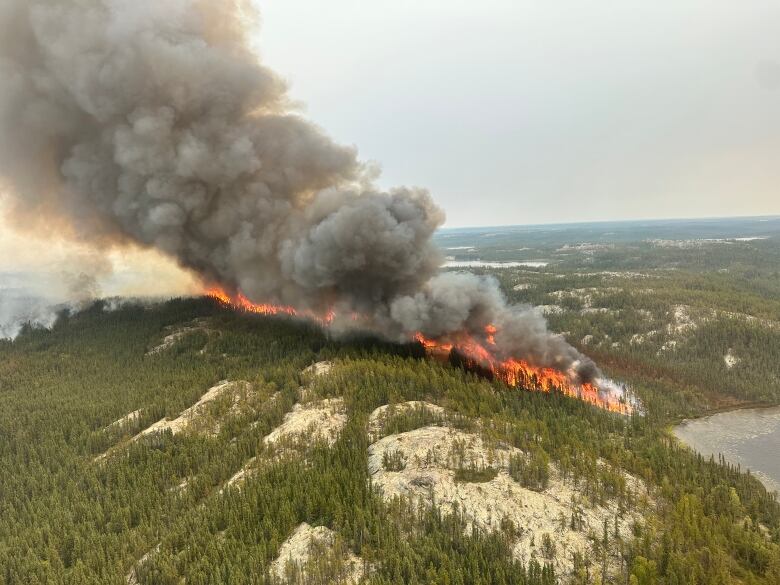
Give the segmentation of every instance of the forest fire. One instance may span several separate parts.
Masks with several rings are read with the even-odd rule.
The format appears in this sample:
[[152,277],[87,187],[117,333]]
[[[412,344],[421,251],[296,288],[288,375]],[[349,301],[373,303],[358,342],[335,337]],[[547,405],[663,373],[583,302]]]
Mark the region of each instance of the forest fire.
[[214,299],[223,304],[245,312],[271,316],[284,315],[303,318],[315,321],[321,324],[326,325],[332,322],[335,316],[333,312],[329,312],[323,315],[319,315],[309,311],[300,311],[290,306],[280,305],[254,303],[247,298],[241,293],[233,295],[228,293],[223,289],[219,287],[214,287],[207,290],[205,295]]
[[[632,403],[627,399],[623,390],[610,380],[599,379],[594,382],[578,383],[568,374],[552,368],[538,367],[520,359],[512,358],[500,360],[492,349],[495,345],[496,326],[488,325],[485,329],[484,343],[465,332],[449,336],[447,341],[429,339],[421,333],[415,334],[414,339],[422,345],[429,356],[441,359],[449,359],[454,355],[465,368],[484,372],[491,377],[501,380],[509,386],[545,392],[558,391],[568,396],[576,398],[612,412],[629,415],[635,410]],[[290,306],[254,303],[240,293],[232,295],[219,287],[212,287],[205,294],[223,304],[241,311],[269,316],[284,315],[312,320],[324,326],[331,324],[336,316],[332,311],[322,316],[310,311],[300,311]]]
[[511,358],[502,361],[487,347],[495,345],[494,336],[498,330],[490,324],[485,330],[485,344],[466,334],[457,337],[454,341],[441,342],[427,338],[418,333],[416,338],[425,348],[429,355],[446,359],[455,354],[466,367],[485,371],[491,376],[504,382],[509,386],[545,392],[558,391],[568,396],[579,399],[609,411],[626,415],[631,415],[635,408],[630,401],[626,399],[625,392],[612,381],[604,379],[583,383],[576,382],[566,373],[550,368],[537,367],[521,359]]

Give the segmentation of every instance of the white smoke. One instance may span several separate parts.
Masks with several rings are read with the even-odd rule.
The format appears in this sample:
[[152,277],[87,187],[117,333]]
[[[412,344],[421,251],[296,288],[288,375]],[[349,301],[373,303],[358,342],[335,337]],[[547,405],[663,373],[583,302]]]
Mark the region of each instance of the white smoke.
[[51,327],[57,319],[58,307],[49,301],[20,290],[0,289],[0,339],[14,339],[26,324],[39,327]]

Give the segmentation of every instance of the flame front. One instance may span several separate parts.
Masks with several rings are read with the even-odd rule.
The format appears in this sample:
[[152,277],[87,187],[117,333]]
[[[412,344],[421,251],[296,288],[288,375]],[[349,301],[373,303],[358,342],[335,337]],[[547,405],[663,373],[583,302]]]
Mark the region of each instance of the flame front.
[[[490,372],[492,376],[510,386],[545,392],[558,391],[568,396],[577,398],[609,411],[627,415],[632,413],[634,408],[622,389],[609,380],[598,380],[594,383],[577,383],[568,374],[552,368],[538,367],[518,358],[498,359],[492,350],[495,346],[495,334],[499,331],[493,324],[484,328],[484,343],[465,332],[448,336],[448,340],[436,340],[425,337],[421,332],[413,336],[425,349],[429,355],[441,358],[448,358],[454,349],[471,367],[480,367]],[[254,303],[240,293],[232,295],[218,286],[207,290],[206,295],[223,304],[246,312],[270,316],[283,315],[305,318],[327,326],[334,320],[335,314],[332,310],[322,314],[298,310],[291,306]],[[360,316],[353,314],[351,318],[356,321]]]
[[324,325],[331,323],[336,315],[330,311],[320,315],[312,311],[300,311],[291,306],[270,304],[254,303],[241,293],[233,295],[228,293],[223,289],[219,287],[214,287],[207,290],[205,294],[221,303],[246,312],[270,316],[283,315],[303,318],[312,320]]
[[555,369],[535,366],[526,361],[516,358],[501,360],[497,358],[490,348],[495,345],[496,326],[488,325],[485,329],[485,339],[484,343],[465,333],[461,333],[446,341],[440,341],[428,338],[419,333],[415,337],[431,356],[448,357],[454,349],[471,365],[486,369],[496,378],[510,386],[545,392],[558,391],[570,397],[574,397],[609,411],[629,415],[634,411],[634,406],[626,396],[624,390],[609,380],[598,380],[593,383],[578,383],[567,374]]

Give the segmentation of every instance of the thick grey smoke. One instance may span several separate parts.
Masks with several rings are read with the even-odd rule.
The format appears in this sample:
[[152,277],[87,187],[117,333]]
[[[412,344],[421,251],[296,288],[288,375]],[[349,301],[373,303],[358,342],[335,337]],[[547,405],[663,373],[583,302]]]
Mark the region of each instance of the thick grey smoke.
[[498,329],[494,336],[497,357],[502,360],[512,357],[521,357],[534,364],[558,369],[570,373],[575,380],[590,381],[598,376],[599,372],[594,363],[566,342],[563,337],[550,332],[540,310],[527,306],[511,306],[507,304],[497,282],[492,278],[463,273],[449,273],[433,276],[416,294],[400,296],[391,302],[388,328],[396,324],[405,332],[420,331],[430,337],[457,340],[459,331],[467,331],[479,340],[487,341],[486,327],[493,325]]
[[430,238],[445,219],[427,192],[413,188],[382,192],[372,184],[372,171],[359,162],[355,150],[335,144],[314,125],[291,112],[284,82],[258,61],[245,36],[254,13],[245,0],[3,0],[0,10],[0,173],[11,193],[11,215],[17,226],[58,231],[98,245],[136,244],[161,250],[203,278],[254,299],[319,311],[329,308],[366,315],[370,324],[392,338],[407,338],[416,331],[438,338],[463,328],[480,333],[490,321],[502,328],[496,340],[503,353],[528,357],[541,365],[569,368],[583,357],[550,332],[538,312],[508,307],[495,281],[462,274],[438,274],[441,258]]

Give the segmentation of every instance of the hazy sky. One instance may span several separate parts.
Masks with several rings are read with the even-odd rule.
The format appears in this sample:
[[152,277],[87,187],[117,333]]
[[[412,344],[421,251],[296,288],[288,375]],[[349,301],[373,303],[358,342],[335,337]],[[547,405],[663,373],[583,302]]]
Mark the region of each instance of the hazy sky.
[[662,217],[780,214],[780,2],[752,0],[570,1],[480,0],[257,0],[264,19],[257,43],[266,61],[291,82],[293,96],[306,104],[306,113],[341,142],[357,145],[364,158],[378,161],[384,170],[383,185],[410,184],[428,187],[447,212],[449,226]]
[[[616,219],[780,214],[780,3],[776,0],[543,1],[505,0],[257,0],[263,18],[256,45],[264,60],[288,80],[305,113],[340,142],[357,145],[364,159],[377,161],[384,169],[382,184],[427,186],[448,215],[448,226],[539,223]],[[22,269],[50,275],[80,262],[90,252],[78,246],[40,242],[11,235],[0,219],[0,288],[13,286],[11,272]],[[116,275],[102,278],[104,294],[140,292],[167,279],[172,292],[185,292],[196,286],[155,254],[115,254],[95,271]],[[48,279],[37,284],[48,290]]]

